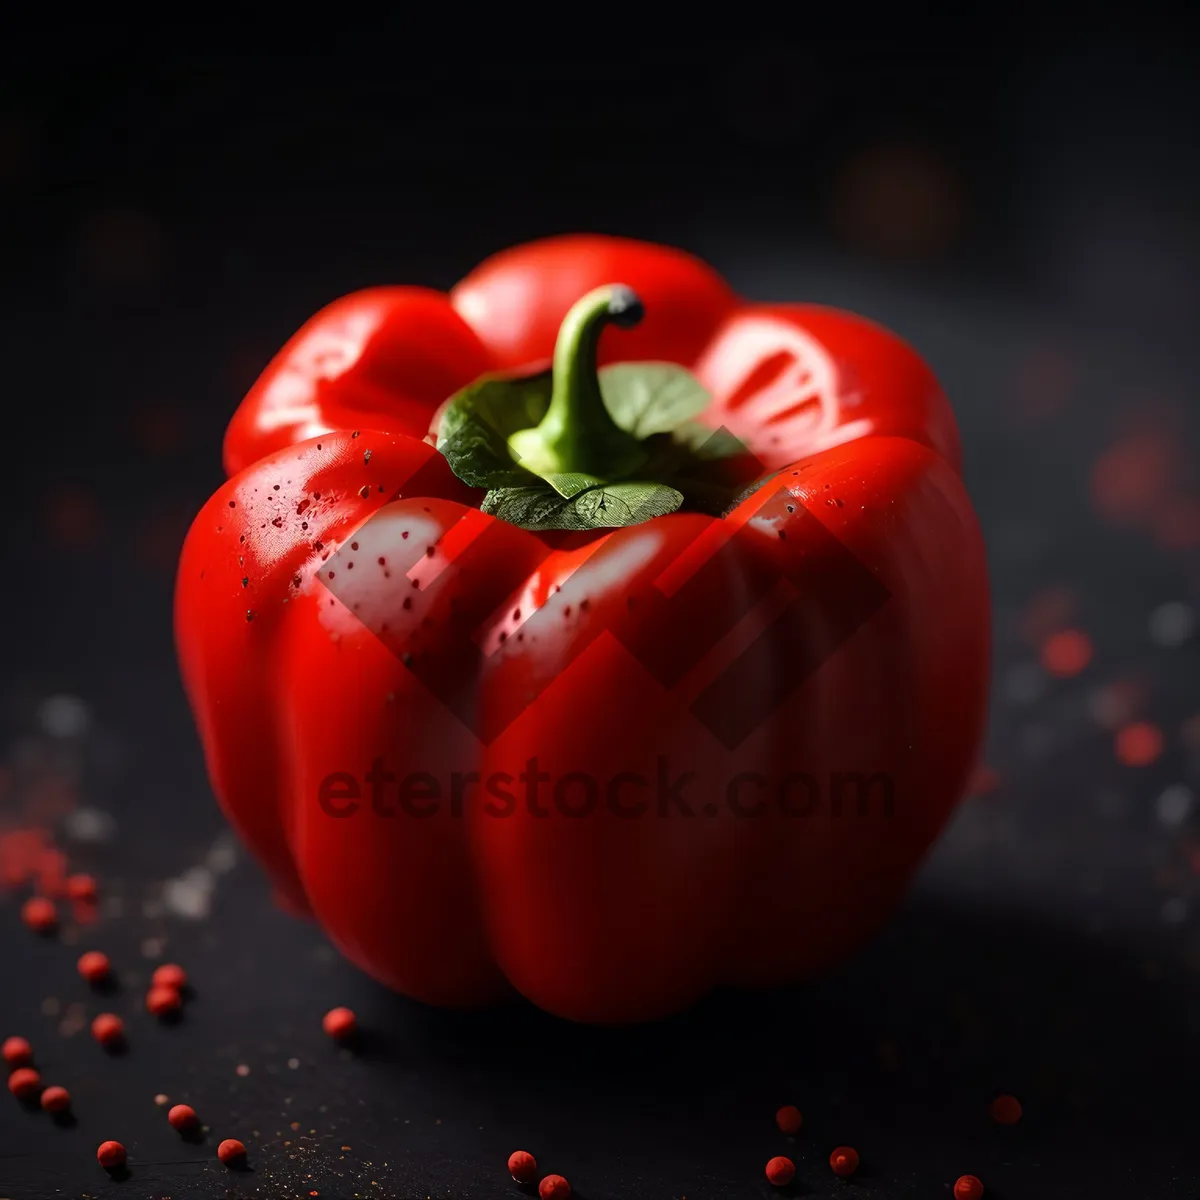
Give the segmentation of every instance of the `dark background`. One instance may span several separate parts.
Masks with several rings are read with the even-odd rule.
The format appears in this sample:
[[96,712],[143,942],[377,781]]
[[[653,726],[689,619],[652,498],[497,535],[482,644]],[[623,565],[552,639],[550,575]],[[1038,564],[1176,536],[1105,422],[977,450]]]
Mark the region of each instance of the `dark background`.
[[[979,1174],[992,1197],[1196,1197],[1200,829],[1200,649],[1192,628],[1200,595],[1196,329],[1200,320],[1200,102],[1193,16],[1143,7],[1136,31],[1089,10],[1085,38],[1000,27],[969,39],[679,42],[462,50],[401,25],[349,34],[327,13],[307,48],[243,31],[69,24],[13,31],[0,50],[0,246],[8,582],[0,705],[0,876],[0,1031],[33,1039],[45,1081],[72,1089],[77,1125],[0,1102],[0,1195],[393,1197],[519,1195],[503,1168],[509,1150],[526,1146],[585,1198],[765,1196],[765,1159],[791,1154],[798,1196],[947,1197],[958,1174]],[[614,1032],[570,1027],[522,1007],[471,1017],[431,1012],[385,993],[335,957],[317,932],[277,911],[262,878],[222,831],[175,671],[169,624],[173,563],[190,518],[220,478],[219,437],[236,401],[292,330],[330,298],[379,281],[448,285],[496,247],[575,228],[667,240],[707,257],[745,294],[843,304],[896,327],[930,359],[955,403],[993,570],[996,669],[988,764],[903,909],[871,948],[839,974],[797,994],[718,997],[654,1029]],[[98,919],[38,940],[20,925],[19,851],[36,829],[102,885]],[[181,1025],[164,1029],[140,1011],[145,979],[157,960],[186,963],[196,988]],[[1047,638],[1068,628],[1087,634],[1095,653],[1070,679],[1044,667]],[[180,1141],[153,1102],[158,1092],[193,1104],[213,1129],[202,1146]],[[104,947],[122,975],[116,994],[97,998],[73,973],[77,952]],[[350,1003],[368,1032],[356,1053],[338,1050],[320,1032],[321,1013]],[[107,1059],[85,1030],[102,1007],[126,1015],[131,1052]],[[1119,729],[1140,720],[1161,731],[1162,752],[1143,767],[1120,760]],[[112,1183],[92,1157],[109,1136],[130,1149],[130,1177]],[[828,1172],[828,1151],[846,1141],[861,1150],[864,1170],[848,1184]],[[225,1135],[248,1143],[252,1173],[230,1175],[212,1152]],[[1026,1106],[1019,1126],[993,1124],[987,1104],[1008,1090]],[[791,1147],[772,1122],[780,1104],[799,1104],[807,1122]]]

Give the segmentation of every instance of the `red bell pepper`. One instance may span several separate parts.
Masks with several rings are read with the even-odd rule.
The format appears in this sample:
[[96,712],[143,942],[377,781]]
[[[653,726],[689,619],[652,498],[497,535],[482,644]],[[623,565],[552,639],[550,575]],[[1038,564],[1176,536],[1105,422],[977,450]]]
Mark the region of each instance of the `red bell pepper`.
[[175,600],[179,656],[214,788],[231,820],[292,904],[313,914],[350,959],[388,985],[426,1002],[469,1007],[514,991],[567,1018],[606,1022],[653,1018],[681,1008],[717,984],[763,986],[800,980],[836,962],[879,926],[963,792],[982,735],[988,677],[989,609],[983,542],[961,479],[955,419],[931,371],[901,339],[855,315],[811,305],[743,304],[711,269],[677,250],[607,237],[560,237],[502,252],[445,295],[416,288],[380,288],[338,300],[299,330],[244,399],[225,437],[228,480],[197,516],[182,553]]

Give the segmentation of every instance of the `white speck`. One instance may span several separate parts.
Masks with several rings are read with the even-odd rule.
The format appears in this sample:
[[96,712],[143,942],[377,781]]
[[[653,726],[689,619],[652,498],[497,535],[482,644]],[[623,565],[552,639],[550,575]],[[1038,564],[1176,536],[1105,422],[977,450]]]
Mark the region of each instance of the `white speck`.
[[159,937],[151,937],[143,940],[141,947],[142,955],[149,959],[154,959],[162,956],[165,946],[166,939]]
[[1187,906],[1185,901],[1178,896],[1167,901],[1162,908],[1162,919],[1169,924],[1180,924],[1187,918]]
[[1009,670],[1005,680],[1005,693],[1012,702],[1019,704],[1027,704],[1037,699],[1044,691],[1046,680],[1044,672],[1037,664],[1028,663],[1016,666]]
[[187,869],[179,879],[195,887],[211,889],[214,885],[214,881],[211,871],[205,866],[196,866]]
[[1195,804],[1195,793],[1185,784],[1179,783],[1167,787],[1158,797],[1156,803],[1157,816],[1160,823],[1169,828],[1177,828],[1185,822]]
[[[163,888],[162,897],[164,906],[168,912],[186,919],[197,920],[204,919],[209,915],[212,893],[211,875],[201,867],[188,872],[182,877],[167,881]],[[202,872],[202,877],[197,878],[196,871]]]
[[58,695],[47,698],[41,705],[38,712],[38,720],[43,732],[52,737],[61,738],[76,738],[81,736],[87,731],[90,721],[89,709],[80,698],[69,695]]
[[287,1064],[289,1068],[294,1070],[299,1068],[300,1060],[295,1057],[287,1059]]
[[1149,618],[1149,629],[1151,638],[1156,644],[1166,647],[1176,647],[1184,643],[1192,636],[1196,626],[1196,613],[1191,606],[1183,602],[1167,602],[1154,609]]
[[116,823],[109,813],[93,808],[83,807],[70,812],[64,819],[64,831],[68,839],[79,842],[106,842],[112,840],[116,831]]
[[237,851],[235,843],[229,838],[223,837],[215,841],[208,853],[205,860],[205,865],[216,874],[222,874],[231,870],[237,864]]

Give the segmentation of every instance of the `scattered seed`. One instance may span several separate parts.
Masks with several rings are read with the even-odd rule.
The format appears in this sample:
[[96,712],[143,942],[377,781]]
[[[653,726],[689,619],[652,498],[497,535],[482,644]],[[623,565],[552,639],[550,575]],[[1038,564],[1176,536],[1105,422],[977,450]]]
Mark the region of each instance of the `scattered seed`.
[[1141,721],[1126,725],[1118,731],[1115,746],[1117,759],[1124,765],[1131,767],[1141,767],[1150,765],[1161,755],[1163,747],[1163,736],[1158,727],[1148,722]]
[[170,987],[152,987],[147,994],[145,1002],[147,1010],[153,1015],[161,1017],[178,1012],[182,1006],[182,999],[178,990]]
[[327,1035],[336,1039],[346,1039],[355,1033],[357,1026],[356,1017],[353,1011],[346,1007],[336,1007],[326,1013],[322,1021],[322,1026]]
[[537,1170],[536,1160],[532,1154],[523,1150],[513,1151],[508,1160],[508,1170],[514,1180],[520,1183],[530,1183],[536,1178]]
[[77,963],[77,968],[81,976],[90,983],[98,983],[108,978],[111,972],[111,965],[107,955],[99,951],[88,951],[81,956]]
[[540,1182],[538,1192],[540,1200],[567,1200],[571,1195],[571,1189],[567,1180],[561,1175],[552,1174],[545,1177]]
[[859,1155],[854,1148],[847,1146],[838,1146],[832,1153],[830,1157],[830,1165],[835,1174],[842,1177],[848,1177],[854,1174],[859,1165]]
[[198,1117],[195,1111],[191,1106],[184,1104],[178,1104],[170,1108],[168,1115],[168,1120],[172,1127],[181,1131],[191,1128],[198,1123]]
[[12,1072],[8,1080],[8,1088],[13,1095],[23,1098],[30,1096],[40,1089],[41,1081],[39,1073],[31,1067],[22,1067]]
[[795,1166],[791,1159],[784,1156],[776,1156],[769,1160],[764,1171],[768,1180],[773,1186],[783,1187],[791,1183],[795,1175]]
[[97,885],[95,880],[91,875],[79,873],[69,876],[66,882],[66,891],[69,898],[74,901],[87,903],[95,901],[97,894]]
[[1049,673],[1060,678],[1068,678],[1079,674],[1090,663],[1093,653],[1092,643],[1086,634],[1078,630],[1070,629],[1053,634],[1043,643],[1041,655],[1043,665]]
[[795,1135],[802,1126],[802,1114],[796,1106],[788,1105],[779,1109],[776,1114],[776,1122],[780,1130],[787,1135]]
[[38,933],[48,933],[56,927],[58,920],[57,907],[48,899],[44,897],[32,897],[23,904],[21,911],[21,917],[26,926]]
[[152,986],[156,988],[172,988],[180,992],[187,984],[187,975],[185,970],[177,964],[162,964],[154,970],[151,979]]
[[40,1103],[44,1110],[55,1113],[64,1111],[70,1106],[71,1100],[70,1094],[65,1088],[55,1085],[45,1089],[41,1096]]
[[1007,1094],[1001,1094],[994,1099],[991,1105],[991,1115],[999,1124],[1010,1125],[1017,1123],[1022,1115],[1022,1107],[1020,1103],[1014,1096]]
[[767,1163],[767,1182],[778,1188],[784,1188],[796,1178],[796,1166],[790,1158],[785,1158],[781,1153],[777,1155]]
[[97,1160],[102,1167],[109,1170],[119,1167],[126,1162],[126,1151],[123,1145],[117,1141],[111,1140],[102,1143],[97,1149]]
[[245,1158],[246,1148],[240,1140],[234,1139],[225,1139],[219,1145],[217,1151],[218,1157],[223,1164],[230,1165]]
[[18,1036],[10,1036],[4,1041],[1,1053],[5,1063],[11,1068],[28,1065],[32,1060],[33,1054],[31,1045],[25,1038]]
[[91,1025],[91,1031],[94,1038],[103,1045],[108,1046],[116,1045],[124,1039],[124,1025],[122,1019],[114,1013],[103,1013],[96,1016]]
[[972,1175],[963,1175],[955,1182],[953,1190],[954,1200],[981,1200],[984,1194],[983,1184],[978,1178]]

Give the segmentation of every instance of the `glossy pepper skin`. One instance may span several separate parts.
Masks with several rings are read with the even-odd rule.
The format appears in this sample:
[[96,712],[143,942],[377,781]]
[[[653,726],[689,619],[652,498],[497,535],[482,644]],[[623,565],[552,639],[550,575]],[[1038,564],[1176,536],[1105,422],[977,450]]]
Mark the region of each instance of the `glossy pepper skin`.
[[[381,288],[340,299],[308,322],[269,366],[233,418],[224,447],[229,479],[198,515],[181,554],[175,619],[182,669],[215,790],[232,822],[294,906],[312,913],[347,956],[384,983],[427,1003],[472,1007],[517,992],[553,1013],[588,1022],[651,1020],[682,1008],[716,985],[769,986],[802,980],[837,962],[880,925],[963,792],[982,735],[988,678],[989,608],[983,542],[962,481],[954,415],[930,370],[902,340],[859,316],[816,306],[743,303],[709,267],[678,251],[621,239],[571,236],[515,247],[483,263],[446,296],[416,288]],[[686,510],[629,527],[557,540],[487,516],[426,437],[444,400],[482,373],[545,363],[566,310],[588,290],[620,281],[645,302],[642,325],[602,333],[599,361],[660,359],[688,366],[714,397],[703,422],[732,431],[776,478],[721,519]],[[771,693],[771,714],[728,745],[696,716],[696,698],[745,643],[735,706]],[[837,812],[825,795],[800,816],[777,800],[799,771],[824,786],[836,773],[887,774],[895,803]],[[797,666],[806,639],[845,617],[847,551],[879,594],[850,634],[810,672]],[[430,653],[453,675],[468,709],[506,714],[482,740],[413,669]],[[632,775],[645,779],[579,816],[590,778],[601,791]],[[502,702],[519,692],[535,698],[514,717]],[[658,785],[687,775],[675,796],[660,804]],[[774,622],[782,603],[797,621]]]

